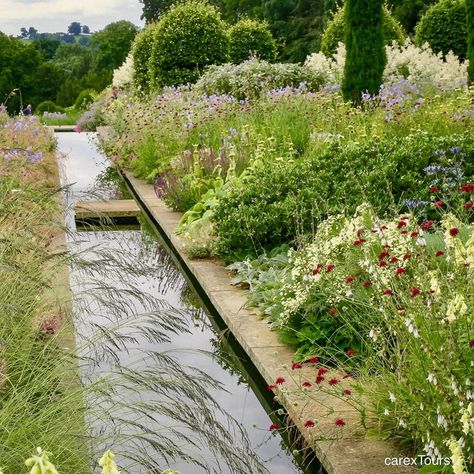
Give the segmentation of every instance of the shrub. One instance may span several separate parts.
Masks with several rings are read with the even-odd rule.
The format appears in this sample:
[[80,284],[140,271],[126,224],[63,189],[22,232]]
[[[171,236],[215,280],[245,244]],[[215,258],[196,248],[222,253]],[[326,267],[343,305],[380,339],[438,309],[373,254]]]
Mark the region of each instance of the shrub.
[[467,24],[467,57],[469,64],[468,69],[469,81],[472,85],[474,82],[474,0],[466,0]]
[[86,89],[82,91],[81,91],[77,97],[74,104],[74,108],[77,110],[85,110],[92,103],[93,103],[97,95],[96,91],[92,89]]
[[197,80],[205,66],[222,63],[226,61],[228,53],[228,40],[223,22],[217,9],[199,0],[191,0],[185,3],[176,5],[166,12],[158,22],[152,51],[150,68],[152,81],[155,85],[164,86],[177,85]]
[[[339,43],[344,41],[344,32],[345,24],[344,17],[345,8],[343,7],[337,10],[332,18],[323,34],[321,41],[321,51],[328,57],[332,56],[336,51]],[[383,28],[385,44],[390,44],[394,41],[403,44],[405,37],[403,30],[400,24],[392,15],[388,8],[384,6],[384,15]],[[367,16],[362,15],[362,19]]]
[[150,60],[152,52],[154,37],[156,29],[156,23],[149,24],[141,31],[136,36],[131,50],[133,59],[133,80],[135,88],[141,93],[147,93],[150,89],[150,82],[151,78],[150,73]]
[[210,66],[194,87],[194,90],[210,95],[217,94],[227,94],[239,99],[257,97],[263,92],[289,87],[294,88],[302,88],[312,91],[318,90],[324,83],[323,74],[308,67],[295,64],[273,64],[257,59],[252,59],[237,65],[226,64],[219,66]]
[[271,61],[275,59],[276,53],[276,43],[266,22],[258,21],[247,18],[241,20],[231,27],[229,35],[229,52],[231,63],[238,64],[248,59],[252,56]]
[[465,0],[442,0],[428,9],[421,19],[416,28],[416,43],[421,44],[427,42],[435,53],[441,52],[445,55],[450,51],[460,58],[466,58],[467,44],[466,38],[467,34],[466,5]]
[[362,3],[355,0],[347,0],[345,7],[345,42],[347,53],[344,70],[344,76],[342,84],[342,90],[345,99],[357,102],[361,101],[361,94],[365,92],[372,94],[378,93],[383,77],[383,73],[387,60],[384,45],[383,16],[383,0],[372,0]]
[[37,115],[41,115],[45,112],[57,112],[64,113],[65,109],[62,107],[49,100],[41,102],[38,106],[37,106],[35,111]]
[[[219,251],[231,261],[241,260],[247,256],[293,241],[300,235],[310,233],[320,219],[331,213],[342,211],[352,212],[364,199],[372,204],[377,212],[383,214],[402,198],[411,198],[414,190],[427,180],[423,170],[429,165],[438,162],[438,157],[432,151],[458,146],[466,153],[465,163],[474,163],[474,138],[468,132],[464,135],[436,138],[428,135],[381,139],[374,138],[363,143],[351,143],[344,146],[335,142],[322,151],[297,160],[284,159],[250,167],[242,176],[240,181],[230,188],[226,196],[221,199],[215,210],[215,230],[219,240]],[[474,164],[465,172],[474,176]],[[416,198],[429,199],[427,194]]]

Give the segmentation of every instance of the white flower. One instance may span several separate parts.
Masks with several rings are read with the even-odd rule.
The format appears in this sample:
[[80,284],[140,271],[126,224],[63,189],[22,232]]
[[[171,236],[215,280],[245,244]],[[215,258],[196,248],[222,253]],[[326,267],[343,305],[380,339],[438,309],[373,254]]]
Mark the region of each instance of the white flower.
[[396,398],[394,394],[390,392],[389,394],[389,398],[392,403],[395,403],[396,402]]
[[447,444],[452,454],[451,457],[452,469],[454,474],[465,474],[466,472],[464,469],[465,464],[463,456],[462,449],[459,445],[455,440],[449,440]]
[[450,323],[454,322],[457,318],[457,316],[463,316],[467,311],[467,306],[465,302],[463,294],[457,294],[450,302],[447,309],[446,316],[446,320]]
[[406,422],[402,419],[399,419],[398,423],[398,427],[399,426],[403,428],[406,428],[407,426]]
[[390,414],[390,412],[387,408],[386,410],[385,408],[384,413],[385,416],[389,416]]
[[433,385],[437,385],[437,380],[434,374],[432,373],[431,373],[427,376],[426,380],[433,384]]

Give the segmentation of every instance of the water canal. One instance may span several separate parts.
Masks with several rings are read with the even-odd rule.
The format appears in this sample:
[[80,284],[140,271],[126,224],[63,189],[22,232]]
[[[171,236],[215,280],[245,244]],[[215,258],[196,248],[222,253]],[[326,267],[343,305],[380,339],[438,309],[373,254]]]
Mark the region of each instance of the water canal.
[[[133,474],[160,472],[167,467],[179,470],[184,474],[268,472],[272,474],[284,474],[317,472],[314,467],[302,467],[292,454],[288,444],[279,434],[269,434],[268,427],[277,418],[271,412],[275,409],[250,364],[219,328],[219,324],[207,312],[151,226],[141,217],[139,226],[104,229],[76,229],[73,206],[77,200],[121,197],[120,187],[103,156],[97,151],[93,134],[57,133],[62,185],[67,187],[64,196],[68,246],[79,258],[71,267],[71,284],[73,292],[73,311],[79,347],[106,329],[110,334],[97,352],[88,351],[81,362],[81,377],[84,383],[92,384],[107,371],[117,371],[126,376],[127,383],[118,390],[111,387],[109,401],[90,401],[101,406],[100,415],[88,418],[91,436],[99,445],[96,449],[109,448],[117,453],[122,469]],[[178,402],[169,399],[169,392],[157,381],[161,371],[168,375],[172,373],[205,383],[208,376],[218,382],[207,387],[211,396],[206,413],[197,413],[189,390],[183,388]],[[221,433],[228,450],[214,446],[212,437],[199,427],[218,424],[214,434]],[[186,425],[182,418],[187,416],[195,420]],[[167,434],[162,439],[156,436],[165,429]],[[200,466],[192,462],[191,458],[201,460]],[[137,390],[130,385],[132,381],[141,388]],[[224,426],[228,433],[219,431]],[[165,459],[160,452],[169,454]],[[189,387],[185,380],[182,387]]]

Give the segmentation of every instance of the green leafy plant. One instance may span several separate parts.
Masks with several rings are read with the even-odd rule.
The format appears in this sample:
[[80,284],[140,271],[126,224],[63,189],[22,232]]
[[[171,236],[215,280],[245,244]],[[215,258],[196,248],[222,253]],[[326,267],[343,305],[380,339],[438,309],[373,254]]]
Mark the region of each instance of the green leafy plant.
[[156,23],[151,23],[146,25],[144,29],[137,34],[132,45],[133,67],[133,80],[135,88],[142,94],[147,94],[150,90],[151,86],[150,63],[156,28]]

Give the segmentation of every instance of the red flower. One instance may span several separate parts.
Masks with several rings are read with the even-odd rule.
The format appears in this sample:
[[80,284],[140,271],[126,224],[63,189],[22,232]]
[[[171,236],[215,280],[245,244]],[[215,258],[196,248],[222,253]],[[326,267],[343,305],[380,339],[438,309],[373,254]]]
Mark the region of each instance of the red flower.
[[392,296],[394,293],[391,289],[387,289],[383,291],[383,295],[388,296]]
[[310,387],[313,385],[308,381],[304,381],[306,382],[303,382],[302,386],[305,387]]
[[444,206],[444,202],[442,201],[435,201],[434,206],[436,207],[440,207]]
[[465,184],[461,186],[460,189],[461,192],[465,192],[467,193],[474,192],[474,184]]
[[359,246],[364,245],[362,244],[366,242],[366,240],[364,239],[358,239],[360,240],[356,240],[353,245],[355,246]]
[[453,237],[457,236],[459,232],[458,228],[457,228],[454,227],[449,230],[449,234]]
[[382,260],[390,255],[389,252],[384,251],[379,254],[379,259]]
[[329,312],[329,316],[332,317],[333,317],[338,313],[338,309],[335,307],[333,307]]
[[303,368],[302,367],[302,364],[297,362],[293,362],[292,365],[292,370],[299,369]]
[[338,419],[335,421],[335,425],[339,427],[342,427],[346,425],[345,421],[342,419]]
[[419,236],[419,232],[418,231],[414,231],[409,235],[413,238],[417,238]]
[[356,280],[356,278],[352,276],[348,276],[350,277],[347,277],[345,281],[346,281],[346,283],[350,284]]
[[329,371],[325,368],[323,367],[319,369],[317,373],[318,376],[321,376],[327,373]]
[[378,264],[380,267],[384,267],[388,266],[388,264],[385,260],[381,260],[381,262],[380,260]]
[[438,192],[439,190],[439,188],[435,186],[431,186],[433,187],[430,187],[430,192],[433,193]]
[[317,384],[321,384],[324,380],[325,378],[322,376],[318,375],[315,381],[316,381]]
[[278,430],[280,428],[278,424],[276,423],[272,423],[269,428],[269,432],[270,431]]
[[415,297],[421,293],[421,292],[420,288],[416,287],[413,287],[410,292],[410,296],[413,297]]
[[439,251],[436,251],[435,256],[437,257],[441,256],[445,254],[445,252],[441,250],[437,250]]
[[266,386],[267,390],[272,391],[276,388],[276,385],[274,384],[270,384],[272,385],[268,385],[267,388]]
[[474,205],[474,203],[472,202],[467,202],[464,204],[464,208],[467,210],[471,209]]
[[313,276],[320,273],[320,271],[323,265],[320,263],[318,263],[317,267],[313,269],[312,273],[313,275]]
[[399,229],[403,227],[407,226],[407,222],[403,220],[402,220],[398,222],[397,227]]
[[354,355],[355,355],[356,351],[355,349],[351,348],[350,348],[345,351],[346,355],[350,357]]
[[388,227],[386,225],[382,225],[380,228],[380,230],[387,230]]
[[474,339],[470,340],[469,344],[471,348],[474,348]]
[[429,221],[425,221],[421,224],[421,228],[425,230],[427,230],[431,228],[434,224],[434,221],[432,220],[427,220]]
[[408,253],[403,256],[403,260],[405,261],[410,259],[412,255],[409,253]]
[[319,360],[318,357],[312,357],[310,358],[305,362],[310,363],[317,364]]
[[410,219],[410,216],[401,216],[400,219],[402,220],[406,220]]
[[329,385],[335,385],[339,383],[339,380],[336,378],[332,378],[328,381]]
[[315,424],[312,420],[308,420],[304,423],[304,427],[309,428],[311,428],[315,426]]
[[326,272],[328,273],[332,272],[335,268],[335,265],[333,264],[329,264],[326,268]]
[[352,395],[352,391],[348,389],[346,389],[342,391],[342,395],[346,395],[348,396]]
[[397,311],[401,313],[402,313],[406,310],[405,309],[403,306],[400,306],[396,307]]
[[363,286],[366,287],[366,288],[371,286],[372,284],[373,283],[369,280],[367,280],[363,282]]
[[285,383],[285,378],[281,377],[279,377],[275,380],[275,384],[281,384]]
[[406,235],[407,233],[408,235],[408,231],[406,230],[402,230],[401,233],[402,234]]
[[404,268],[400,267],[396,269],[396,275],[400,275],[406,272],[406,270]]
[[391,263],[394,264],[398,262],[398,258],[396,257],[392,257],[390,260]]

